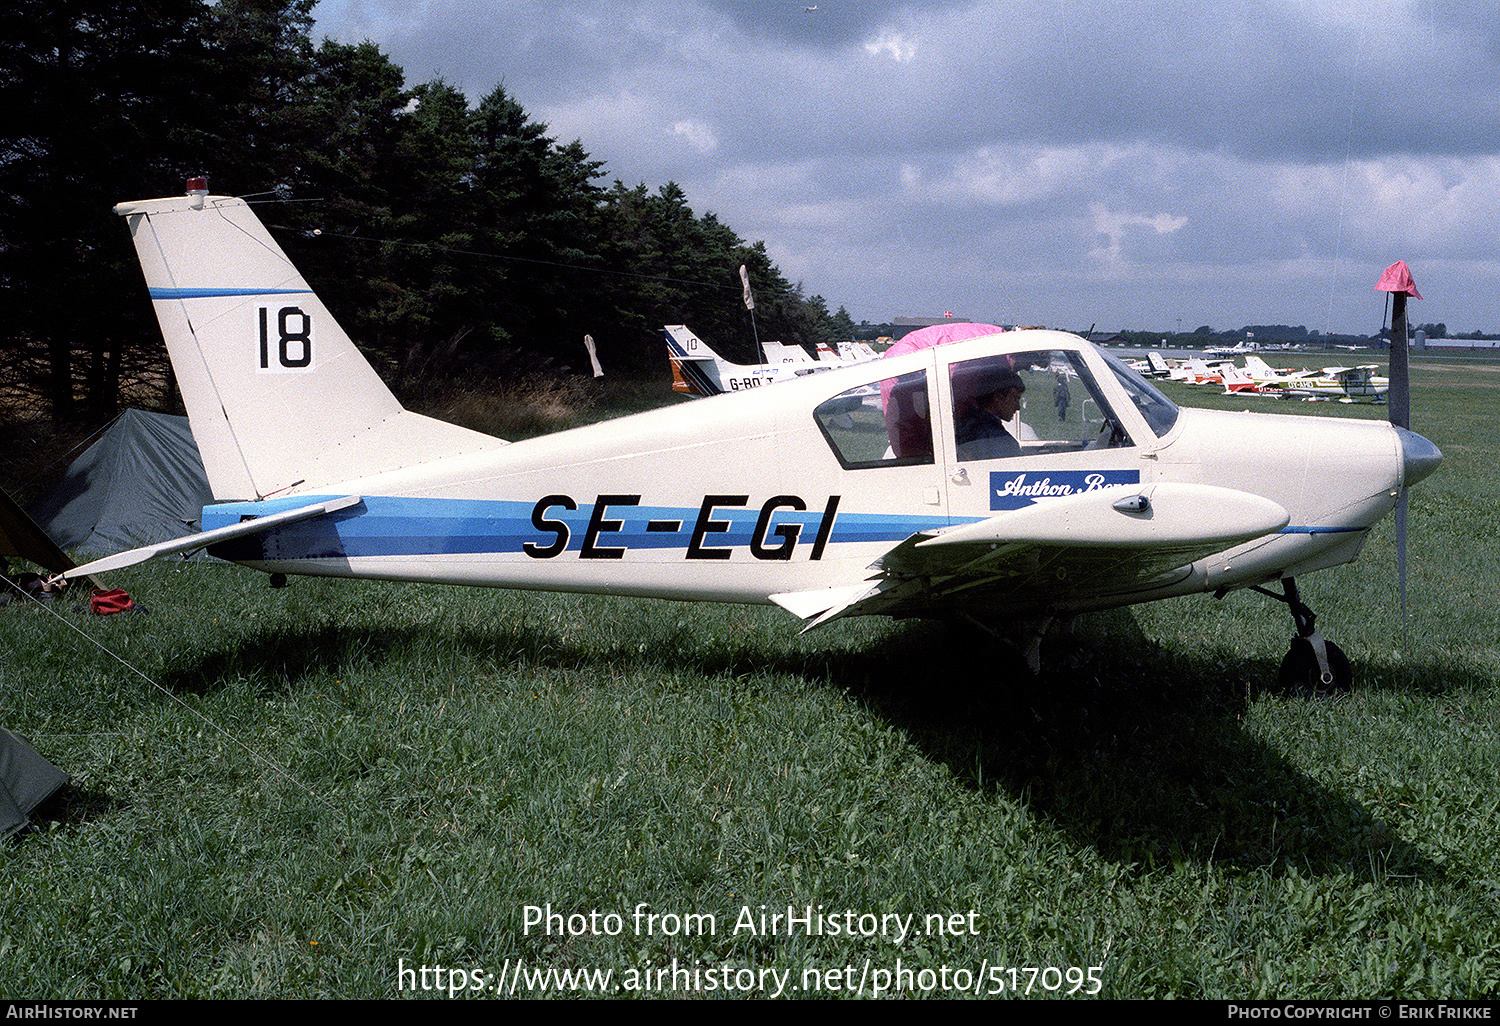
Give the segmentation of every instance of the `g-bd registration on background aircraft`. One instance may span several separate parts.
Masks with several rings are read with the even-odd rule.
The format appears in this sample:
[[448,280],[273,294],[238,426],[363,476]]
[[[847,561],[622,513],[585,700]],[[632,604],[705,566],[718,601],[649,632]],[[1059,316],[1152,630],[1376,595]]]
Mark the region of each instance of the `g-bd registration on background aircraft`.
[[834,353],[825,346],[820,346],[818,359],[814,360],[802,347],[769,340],[761,345],[766,361],[758,364],[737,364],[719,355],[685,325],[665,325],[665,336],[674,392],[699,396],[709,396],[736,391],[743,391],[877,358],[877,354],[866,343],[850,344],[840,353]]
[[[1405,488],[1433,472],[1442,454],[1421,436],[1388,423],[1180,409],[1127,366],[1073,334],[1032,329],[980,337],[513,443],[403,410],[243,200],[209,195],[200,178],[186,196],[122,204],[217,503],[203,508],[202,534],[109,557],[69,572],[76,577],[210,544],[214,555],[272,574],[304,574],[780,605],[813,627],[850,614],[950,616],[990,625],[1033,624],[1032,657],[1049,618],[1192,593],[1219,592],[1281,581],[1299,631],[1288,659],[1294,672],[1326,683],[1348,664],[1317,634],[1293,578],[1351,560]],[[997,381],[1041,399],[1010,423],[1016,447],[1006,455],[970,457],[960,433]]]

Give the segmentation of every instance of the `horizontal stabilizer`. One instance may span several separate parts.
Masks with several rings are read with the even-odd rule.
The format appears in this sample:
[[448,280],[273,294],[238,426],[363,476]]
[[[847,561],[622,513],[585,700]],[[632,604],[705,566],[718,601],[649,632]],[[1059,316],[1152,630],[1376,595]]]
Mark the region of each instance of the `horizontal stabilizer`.
[[351,495],[252,519],[207,531],[118,553],[72,569],[59,576],[74,579],[89,574],[95,574],[131,566],[159,556],[191,551],[226,540],[260,533],[278,526],[344,510],[362,502],[361,496]]

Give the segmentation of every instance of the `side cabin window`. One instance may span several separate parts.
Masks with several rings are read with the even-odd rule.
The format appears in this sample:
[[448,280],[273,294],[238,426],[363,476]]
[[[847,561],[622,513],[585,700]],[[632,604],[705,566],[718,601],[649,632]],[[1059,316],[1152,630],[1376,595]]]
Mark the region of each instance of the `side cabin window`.
[[955,363],[950,366],[955,450],[960,462],[1126,446],[1133,444],[1103,398],[1087,366],[1077,352],[1060,350],[1014,353]]
[[819,404],[814,411],[815,421],[843,467],[849,469],[929,464],[935,461],[927,376],[923,370],[850,389]]

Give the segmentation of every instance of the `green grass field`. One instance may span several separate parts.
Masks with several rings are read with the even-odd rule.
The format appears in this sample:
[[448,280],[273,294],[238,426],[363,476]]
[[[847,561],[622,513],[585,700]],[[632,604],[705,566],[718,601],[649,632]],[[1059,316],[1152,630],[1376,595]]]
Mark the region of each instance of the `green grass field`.
[[[1500,476],[1496,367],[1427,357],[1415,367],[1414,426],[1444,449],[1447,463],[1412,495],[1409,624],[1401,626],[1389,520],[1356,563],[1300,581],[1322,629],[1349,653],[1358,686],[1347,698],[1306,700],[1265,693],[1292,630],[1283,606],[1250,593],[1172,601],[1082,619],[1075,641],[1051,644],[1040,680],[1000,676],[996,654],[961,629],[873,620],[841,622],[805,637],[781,610],[306,579],[274,591],[260,575],[224,566],[158,563],[113,575],[151,614],[96,620],[70,611],[0,608],[0,720],[75,778],[0,858],[0,997],[57,998],[527,996],[934,996],[1307,998],[1495,996],[1500,984],[1500,576],[1497,572]],[[1382,418],[1385,409],[1228,399],[1180,386],[1173,397],[1192,404]]]

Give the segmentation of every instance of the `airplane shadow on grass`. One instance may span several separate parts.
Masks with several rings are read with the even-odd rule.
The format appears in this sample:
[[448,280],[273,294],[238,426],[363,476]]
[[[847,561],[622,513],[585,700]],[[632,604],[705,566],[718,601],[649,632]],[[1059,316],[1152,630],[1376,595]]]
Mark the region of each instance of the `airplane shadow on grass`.
[[1277,667],[1272,660],[1168,652],[1143,635],[1127,609],[1091,617],[1104,636],[1079,643],[1060,642],[1045,649],[1041,676],[997,675],[993,660],[1006,654],[956,643],[951,629],[916,624],[907,643],[852,660],[839,675],[848,691],[905,732],[922,751],[975,789],[1020,801],[1079,843],[1142,870],[1182,861],[1311,875],[1348,873],[1363,879],[1439,879],[1444,872],[1363,805],[1310,777],[1274,747],[1251,735],[1242,722],[1254,699],[1249,681],[1274,681]]
[[1040,678],[1028,675],[1017,654],[966,629],[923,622],[893,625],[871,644],[850,648],[833,634],[784,645],[729,639],[707,642],[691,629],[660,627],[652,643],[571,641],[554,625],[522,616],[497,620],[491,628],[442,626],[269,628],[216,652],[181,657],[159,681],[173,692],[204,693],[256,666],[267,687],[295,691],[303,680],[365,661],[376,664],[416,646],[437,646],[483,665],[501,667],[522,661],[538,667],[641,669],[737,678],[759,672],[787,674],[840,690],[903,733],[924,756],[947,766],[958,781],[979,792],[1021,803],[1080,844],[1143,871],[1181,861],[1248,869],[1435,881],[1444,872],[1369,810],[1313,779],[1271,746],[1248,733],[1241,722],[1254,700],[1245,682],[1274,680],[1276,667],[1269,660],[1167,651],[1144,635],[1127,609],[1087,617],[1091,638],[1049,644]]

